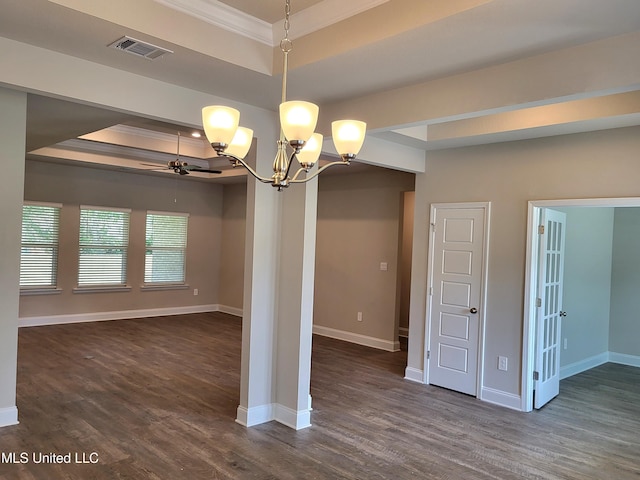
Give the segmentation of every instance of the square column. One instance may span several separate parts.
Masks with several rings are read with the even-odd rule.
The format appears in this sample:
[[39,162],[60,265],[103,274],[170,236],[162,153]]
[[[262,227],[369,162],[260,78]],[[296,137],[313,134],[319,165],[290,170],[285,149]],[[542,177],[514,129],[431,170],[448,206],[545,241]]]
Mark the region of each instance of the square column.
[[[305,184],[296,184],[281,192],[268,185],[249,179],[248,184],[242,353],[240,404],[236,421],[248,427],[274,420],[296,429],[310,427],[310,385],[317,206],[317,179]],[[265,176],[270,176],[272,158],[258,158],[258,171]]]
[[3,223],[0,232],[0,313],[0,427],[19,423],[16,402],[17,352],[19,301],[19,273],[21,242],[22,211],[24,188],[26,119],[27,97],[26,93],[0,88],[0,163],[2,167],[0,178],[0,217]]

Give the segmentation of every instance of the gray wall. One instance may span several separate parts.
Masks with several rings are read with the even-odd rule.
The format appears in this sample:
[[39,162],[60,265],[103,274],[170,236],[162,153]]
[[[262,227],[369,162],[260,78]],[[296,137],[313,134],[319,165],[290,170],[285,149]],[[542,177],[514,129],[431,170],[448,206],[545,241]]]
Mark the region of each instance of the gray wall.
[[[399,313],[399,279],[403,192],[413,190],[414,178],[412,174],[377,169],[367,173],[322,174],[319,178],[318,209],[314,306],[314,324],[325,327],[393,342],[397,340],[397,325]],[[246,185],[224,186],[223,220],[220,303],[238,309],[242,308],[242,296],[244,253],[244,225],[246,206]],[[388,262],[388,271],[380,271],[380,262]],[[363,322],[356,321],[358,311],[363,312]]]
[[560,361],[561,367],[582,361],[609,351],[609,312],[611,300],[611,279],[614,220],[614,208],[572,207],[570,208],[553,208],[567,213],[566,243],[564,273],[563,309],[568,314],[563,318],[561,338],[567,340],[567,349],[561,349]]
[[[414,175],[381,169],[373,173],[352,173],[322,177],[319,184],[315,290],[314,307],[314,324],[325,327],[393,342],[397,341],[399,308],[400,240],[402,225],[402,192],[412,190],[414,183]],[[380,262],[388,263],[388,271],[380,271]],[[357,321],[357,312],[362,312],[364,321]]]
[[[20,297],[20,317],[32,317],[203,305],[218,304],[222,217],[222,186],[189,180],[174,176],[144,175],[112,170],[104,170],[46,162],[26,161],[24,200],[62,203],[58,281],[62,293],[58,295],[30,295]],[[128,256],[128,283],[132,288],[131,292],[74,294],[73,289],[77,284],[79,209],[80,204],[96,206],[131,208],[130,237]],[[191,287],[187,290],[155,291],[141,291],[139,287],[143,284],[145,243],[145,216],[147,210],[185,212],[189,214],[186,266],[186,282]],[[199,296],[193,296],[193,288],[199,289]]]
[[0,309],[0,426],[17,422],[16,398],[19,274],[20,244],[22,211],[21,206],[23,193],[24,175],[26,108],[26,94],[0,88],[0,160],[3,172],[0,176],[0,219],[2,223],[0,230]]
[[244,182],[240,184],[232,184],[224,186],[222,217],[223,221],[221,244],[223,253],[220,266],[220,290],[219,303],[225,306],[241,310],[243,305],[245,241],[246,211],[247,205],[247,186]]
[[[486,335],[484,349],[484,386],[511,395],[519,396],[521,384],[526,235],[527,229],[527,201],[570,198],[638,197],[640,127],[620,129],[446,150],[427,153],[427,172],[416,176],[416,222],[414,227],[409,352],[409,369],[423,371],[426,312],[426,285],[429,207],[430,203],[449,202],[492,201],[486,312]],[[497,371],[497,358],[500,354],[509,358],[509,371]]]
[[640,208],[615,208],[615,226],[613,240],[612,286],[609,341],[609,351],[621,354],[640,356],[640,250],[639,246],[640,232]]
[[400,285],[400,301],[399,326],[403,333],[407,333],[409,324],[411,280],[411,267],[413,242],[413,229],[415,205],[415,191],[411,191],[403,193],[403,212],[402,227],[401,250]]

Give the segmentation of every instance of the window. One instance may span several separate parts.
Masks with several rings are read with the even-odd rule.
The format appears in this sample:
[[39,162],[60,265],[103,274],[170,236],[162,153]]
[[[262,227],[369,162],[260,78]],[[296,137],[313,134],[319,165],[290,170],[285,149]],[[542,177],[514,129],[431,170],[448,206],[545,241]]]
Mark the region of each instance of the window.
[[59,220],[61,205],[29,202],[23,205],[22,227],[21,256],[20,263],[20,285],[21,289],[56,287],[57,279],[57,265],[59,245]]
[[185,257],[187,241],[187,228],[188,214],[153,212],[147,212],[146,225],[146,244],[144,284],[183,284],[185,280]]
[[123,286],[126,282],[127,254],[129,231],[129,224],[130,210],[81,206],[80,219],[79,262],[78,283],[79,287],[94,286]]

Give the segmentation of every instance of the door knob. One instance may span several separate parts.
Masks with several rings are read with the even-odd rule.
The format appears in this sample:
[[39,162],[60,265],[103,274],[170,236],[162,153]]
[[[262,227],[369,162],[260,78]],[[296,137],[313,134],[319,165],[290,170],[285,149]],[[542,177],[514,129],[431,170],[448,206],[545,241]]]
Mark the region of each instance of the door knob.
[[470,313],[472,314],[476,314],[478,310],[476,309],[478,308],[473,307],[470,309]]

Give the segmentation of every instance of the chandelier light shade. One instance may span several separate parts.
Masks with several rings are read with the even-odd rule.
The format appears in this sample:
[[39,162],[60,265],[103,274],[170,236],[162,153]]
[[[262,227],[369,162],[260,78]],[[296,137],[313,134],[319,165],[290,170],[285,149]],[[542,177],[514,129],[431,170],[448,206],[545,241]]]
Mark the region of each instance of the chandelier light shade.
[[312,103],[304,101],[288,101],[280,104],[280,119],[281,127],[285,137],[293,147],[301,143],[304,144],[311,136],[314,132],[316,127],[319,110],[318,106]]
[[203,127],[208,140],[212,144],[222,144],[226,145],[230,144],[238,128],[240,112],[238,110],[224,106],[209,106],[203,108],[202,113],[203,123]]
[[[290,18],[290,0],[285,0],[284,39],[279,43],[284,59],[283,64],[282,101],[279,108],[280,132],[275,159],[273,163],[273,177],[262,177],[243,160],[250,148],[253,136],[253,130],[239,126],[239,112],[235,109],[223,106],[207,106],[202,109],[203,128],[209,142],[219,156],[228,158],[233,167],[242,166],[260,182],[270,184],[280,191],[294,183],[304,183],[316,177],[327,168],[337,165],[349,165],[359,152],[363,144],[366,132],[366,123],[355,120],[340,120],[332,123],[332,138],[340,160],[327,163],[311,173],[312,169],[318,161],[323,146],[323,136],[315,132],[320,107],[312,103],[304,101],[287,101],[286,92],[288,65],[288,56],[293,46],[289,38]],[[290,172],[295,159],[300,166],[291,177]]]
[[349,120],[332,121],[332,136],[335,148],[340,155],[352,155],[355,157],[359,152],[363,144],[366,130],[366,125],[363,121]]
[[226,154],[229,155],[244,159],[248,152],[251,146],[253,137],[253,130],[245,127],[238,127],[233,138],[228,146],[225,150]]
[[309,170],[313,167],[318,160],[320,155],[323,143],[323,135],[314,132],[304,146],[296,156],[302,168]]

